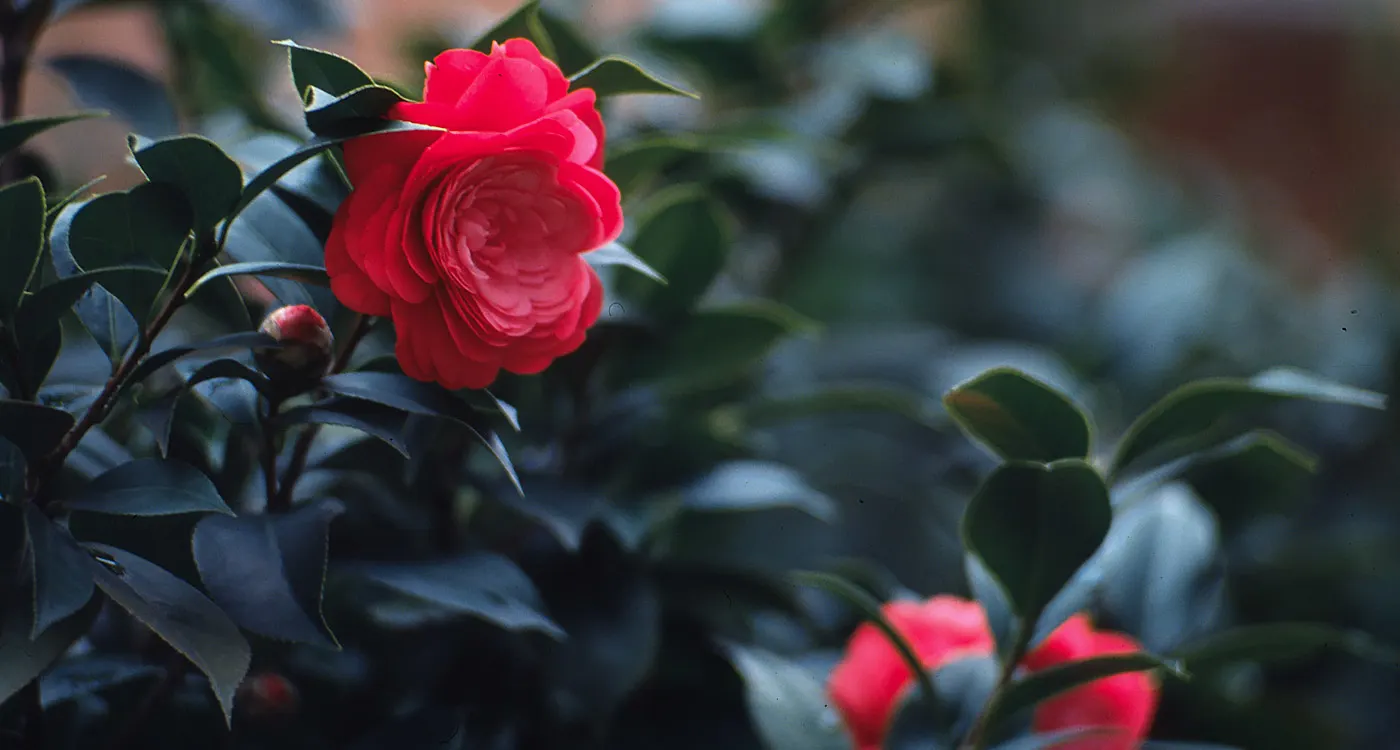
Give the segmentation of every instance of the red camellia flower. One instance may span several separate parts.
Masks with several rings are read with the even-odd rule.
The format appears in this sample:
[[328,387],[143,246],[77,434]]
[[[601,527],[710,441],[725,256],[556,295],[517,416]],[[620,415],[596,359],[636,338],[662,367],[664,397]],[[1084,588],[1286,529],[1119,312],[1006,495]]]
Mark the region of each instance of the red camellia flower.
[[482,388],[493,381],[501,369],[520,374],[539,373],[555,359],[576,350],[602,309],[601,281],[580,255],[615,239],[623,228],[619,189],[600,171],[605,133],[592,89],[569,90],[568,78],[528,40],[514,39],[494,45],[489,55],[469,50],[449,50],[427,65],[423,101],[395,105],[388,117],[438,128],[371,135],[345,144],[345,163],[354,189],[337,212],[326,248],[326,266],[335,295],[344,305],[364,314],[392,317],[398,335],[396,356],[405,374],[452,388]]
[[[1048,732],[1081,727],[1099,727],[1114,731],[1057,745],[1058,750],[1129,750],[1147,735],[1156,708],[1158,687],[1147,673],[1129,673],[1097,680],[1065,692],[1037,705],[1032,722],[1034,732]],[[866,622],[854,632],[843,657],[829,678],[828,690],[858,750],[879,750],[903,691],[914,684],[913,676],[894,648],[876,627]],[[951,596],[935,596],[924,603],[897,601],[886,604],[882,610],[892,625],[906,638],[923,664],[933,671],[959,659],[994,654],[994,641],[981,604]],[[1139,651],[1138,643],[1119,633],[1094,631],[1086,615],[1077,615],[1059,627],[1022,662],[1031,673],[1067,662],[1103,655]]]

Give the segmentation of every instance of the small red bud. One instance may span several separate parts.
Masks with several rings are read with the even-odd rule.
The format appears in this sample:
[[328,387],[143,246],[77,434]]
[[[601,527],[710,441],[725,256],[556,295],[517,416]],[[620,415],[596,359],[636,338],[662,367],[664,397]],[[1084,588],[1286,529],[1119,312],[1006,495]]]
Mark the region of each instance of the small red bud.
[[324,318],[314,309],[306,305],[295,305],[280,308],[268,315],[258,330],[283,344],[281,348],[261,350],[255,353],[255,359],[260,369],[275,383],[289,385],[308,385],[324,375],[332,359],[333,336]]
[[236,703],[250,718],[261,719],[284,717],[294,714],[299,707],[300,695],[295,686],[283,676],[274,672],[266,672],[249,676],[237,690]]

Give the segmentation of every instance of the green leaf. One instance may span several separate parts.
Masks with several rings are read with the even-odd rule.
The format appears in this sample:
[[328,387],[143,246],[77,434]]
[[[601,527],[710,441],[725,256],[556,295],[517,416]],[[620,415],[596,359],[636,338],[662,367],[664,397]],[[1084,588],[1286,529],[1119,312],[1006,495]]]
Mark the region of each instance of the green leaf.
[[0,499],[16,505],[20,502],[25,489],[27,465],[23,452],[7,439],[0,437]]
[[969,503],[962,520],[962,537],[967,549],[981,560],[1006,594],[1019,621],[1019,639],[1029,640],[1035,623],[1050,602],[1099,547],[1109,530],[1113,515],[1108,493],[1099,474],[1083,460],[1067,459],[1048,465],[1013,461],[1000,466],[984,482]]
[[[120,365],[127,351],[141,333],[136,321],[119,300],[104,287],[80,281],[71,283],[80,287],[84,292],[70,307],[102,351],[107,354],[113,370]],[[57,276],[62,280],[75,277],[82,277],[85,273],[72,256],[69,239],[73,220],[82,203],[63,209],[52,221],[49,245],[51,259]],[[149,263],[115,268],[141,268],[147,271],[145,278],[133,275],[128,278],[112,279],[115,288],[143,290],[154,296],[165,283],[167,272]],[[53,322],[53,338],[60,338],[58,324],[67,311],[58,305],[68,296],[60,290],[57,298],[45,304],[44,318]]]
[[592,88],[600,98],[624,94],[668,94],[700,99],[698,94],[686,88],[663,80],[641,68],[637,63],[619,56],[606,56],[571,77],[571,89]]
[[68,532],[50,519],[32,502],[25,502],[23,507],[33,575],[33,619],[31,637],[35,639],[51,627],[77,613],[92,599],[94,587],[88,556],[77,544]]
[[399,593],[425,602],[450,612],[477,617],[512,631],[536,631],[557,639],[564,637],[564,631],[542,612],[542,602],[532,582],[513,562],[503,556],[481,552],[436,562],[418,563],[381,563],[356,567],[356,572],[363,578]]
[[117,284],[139,278],[149,281],[164,280],[165,273],[150,266],[115,266],[81,273],[56,280],[26,298],[16,316],[16,324],[21,333],[31,339],[36,339],[49,332],[58,330],[63,315],[73,309],[95,284],[106,282]]
[[1131,425],[1119,443],[1109,474],[1114,477],[1140,464],[1183,449],[1228,418],[1290,400],[1302,399],[1383,410],[1387,402],[1383,395],[1339,384],[1290,368],[1275,368],[1248,379],[1221,378],[1200,380],[1181,387],[1153,405]]
[[216,513],[233,515],[213,484],[199,469],[181,462],[167,459],[139,459],[118,466],[93,479],[80,494],[63,503],[68,510],[136,516],[159,516],[189,513]]
[[[292,208],[274,194],[264,194],[243,211],[238,220],[230,226],[223,247],[229,258],[239,263],[290,263],[307,266],[320,266],[324,261],[324,245],[322,240]],[[334,295],[326,289],[272,276],[263,276],[261,281],[283,305],[306,304],[314,307],[328,318],[334,317],[336,302]]]
[[723,650],[745,684],[745,701],[753,724],[768,750],[848,750],[850,741],[838,723],[827,718],[829,701],[822,676],[810,669],[767,651],[734,644],[723,644]]
[[74,427],[76,419],[70,414],[61,410],[23,401],[0,399],[0,436],[15,445],[31,464],[46,456],[56,448],[66,433]]
[[665,278],[621,244],[614,242],[586,253],[582,257],[591,265],[596,268],[611,266],[621,266],[629,268],[661,284],[666,284]]
[[44,191],[38,178],[30,178],[0,188],[0,321],[9,318],[19,307],[24,293],[41,257],[44,243],[45,215]]
[[190,661],[209,678],[211,687],[227,721],[231,721],[234,692],[247,674],[251,659],[249,645],[236,625],[212,602],[196,589],[160,567],[129,552],[105,545],[87,544],[87,548],[96,554],[92,564],[97,584],[109,597]]
[[931,674],[936,693],[936,699],[922,692],[911,691],[903,695],[891,717],[887,735],[882,746],[885,750],[913,750],[917,748],[942,747],[953,748],[971,730],[996,685],[999,669],[993,657],[962,657],[943,665]]
[[1289,513],[1308,497],[1311,478],[1317,469],[1317,457],[1277,434],[1267,431],[1254,431],[1210,451],[1194,455],[1183,468],[1181,476],[1213,510],[1226,530],[1243,526],[1262,513]]
[[329,278],[324,268],[316,265],[293,263],[278,261],[254,261],[222,265],[206,273],[193,283],[186,295],[189,299],[202,285],[219,278],[243,275],[268,276],[293,280],[297,282],[329,287]]
[[59,214],[72,203],[91,198],[87,194],[97,185],[105,181],[106,175],[100,175],[75,189],[56,201],[50,202],[47,207],[46,214],[48,225],[50,232]]
[[136,136],[130,136],[129,147],[141,170],[151,182],[166,184],[176,188],[184,197],[193,211],[196,231],[209,231],[230,213],[238,201],[243,189],[243,176],[240,167],[212,141],[197,135],[183,135],[152,142]]
[[161,368],[187,355],[194,353],[209,353],[223,349],[268,349],[280,346],[277,340],[264,333],[254,331],[229,334],[206,341],[172,347],[145,357],[134,370],[124,386],[129,387],[139,383]]
[[272,43],[287,47],[291,72],[296,91],[304,100],[310,88],[314,87],[334,96],[341,96],[361,87],[374,84],[373,79],[351,61],[333,53],[302,46],[291,40],[280,40]]
[[12,593],[0,608],[0,704],[7,701],[63,655],[90,628],[100,609],[100,600],[93,598],[80,611],[48,628],[36,638],[31,638],[33,611],[27,599],[30,595],[29,591],[20,590]]
[[573,25],[563,20],[555,18],[551,13],[541,10],[538,14],[539,27],[551,43],[555,53],[550,56],[567,76],[585,68],[600,56],[598,52],[583,35],[579,33]]
[[723,463],[686,489],[683,494],[683,509],[694,512],[742,512],[792,507],[829,522],[835,522],[837,513],[834,502],[827,496],[811,487],[798,472],[789,467],[769,462],[748,460]]
[[1242,662],[1289,662],[1308,658],[1329,652],[1346,653],[1395,668],[1400,668],[1400,650],[1378,642],[1366,633],[1318,623],[1270,623],[1235,628],[1201,638],[1173,651],[1172,655],[1193,673],[1202,673]]
[[[41,690],[42,702],[46,710],[64,703],[92,697],[103,698],[101,694],[112,689],[126,687],[139,690],[140,686],[129,684],[140,681],[155,682],[163,673],[163,669],[155,665],[143,663],[137,654],[126,655],[90,654],[61,660],[44,673],[41,679]],[[80,551],[86,559],[89,553]]]
[[502,43],[513,38],[526,38],[534,42],[543,55],[551,59],[556,59],[552,41],[540,19],[539,0],[528,0],[486,32],[470,48],[489,55],[494,43]]
[[864,619],[877,627],[890,642],[904,663],[914,675],[921,692],[936,699],[937,691],[930,676],[912,646],[884,615],[881,604],[865,591],[839,576],[815,571],[796,571],[789,575],[796,585],[817,588],[833,595],[852,606],[863,615]]
[[54,127],[75,121],[106,116],[107,112],[89,111],[56,116],[19,118],[0,125],[0,159],[20,147],[31,138]]
[[611,150],[606,156],[606,172],[618,187],[624,198],[630,197],[648,185],[650,181],[673,164],[698,152],[701,147],[691,139],[669,136],[629,142]]
[[659,192],[651,200],[638,221],[638,229],[631,248],[642,260],[669,281],[665,288],[648,279],[633,276],[617,278],[615,285],[619,298],[642,311],[668,321],[675,320],[690,311],[709,288],[724,266],[729,252],[730,233],[727,221],[720,208],[702,188],[685,184]]
[[233,359],[218,359],[204,365],[188,377],[184,383],[156,400],[143,415],[147,426],[153,433],[162,456],[168,454],[170,431],[181,399],[188,390],[201,383],[217,379],[237,379],[247,381],[259,392],[266,393],[270,384],[262,374]]
[[1003,459],[1047,462],[1065,458],[1083,458],[1088,455],[1091,439],[1091,428],[1087,416],[1063,394],[1022,372],[1009,368],[996,368],[954,388],[944,396],[943,402],[949,413],[965,432],[990,448]]
[[1003,691],[999,700],[990,707],[986,722],[989,731],[995,730],[999,723],[1056,695],[1092,681],[1121,674],[1148,671],[1160,671],[1179,679],[1188,679],[1188,675],[1174,662],[1166,661],[1146,653],[1139,652],[1095,657],[1062,664],[1033,673],[1012,683]]
[[480,416],[470,405],[437,386],[424,383],[394,373],[357,372],[332,375],[322,380],[321,387],[332,393],[365,400],[391,407],[408,413],[448,419],[468,428],[478,440],[489,449],[505,471],[517,491],[521,491],[519,478],[500,440],[494,434],[489,436],[478,429]]
[[196,524],[193,536],[193,553],[202,581],[211,598],[240,626],[259,635],[283,641],[325,646],[338,646],[321,613],[330,523],[345,510],[339,501],[325,500],[281,514],[233,517],[209,515]]
[[657,382],[664,388],[677,390],[710,385],[747,374],[756,365],[763,361],[777,344],[790,335],[811,333],[815,325],[777,303],[764,300],[699,311],[690,316],[649,358],[638,361],[632,371],[638,377]]
[[112,59],[76,54],[49,58],[47,62],[67,83],[79,103],[83,106],[106,110],[127,121],[135,131],[145,136],[155,138],[178,134],[180,129],[175,109],[163,84],[144,72]]
[[398,92],[383,86],[374,84],[361,87],[339,97],[329,99],[320,95],[318,89],[311,89],[313,95],[305,114],[306,126],[316,135],[334,135],[362,127],[364,122],[382,120],[392,106],[405,100]]
[[359,399],[349,398],[334,398],[312,405],[296,407],[280,413],[275,421],[277,425],[284,428],[299,425],[334,425],[352,428],[381,440],[406,458],[411,457],[404,439],[405,424],[409,415],[398,409]]
[[[80,269],[91,270],[114,266],[152,265],[160,270],[172,268],[194,224],[192,210],[178,190],[160,183],[144,183],[125,192],[104,194],[84,204],[73,217],[67,236],[68,251]],[[163,285],[124,279],[104,282],[104,287],[124,304],[138,322],[144,324]]]

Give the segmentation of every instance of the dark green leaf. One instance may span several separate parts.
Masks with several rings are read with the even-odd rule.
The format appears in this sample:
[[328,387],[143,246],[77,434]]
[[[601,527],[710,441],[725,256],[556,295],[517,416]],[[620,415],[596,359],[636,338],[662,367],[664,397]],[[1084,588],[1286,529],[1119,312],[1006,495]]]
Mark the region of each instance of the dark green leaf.
[[[164,672],[160,667],[144,663],[136,654],[128,655],[89,654],[81,657],[64,659],[45,672],[41,680],[41,696],[45,709],[106,691],[112,688],[120,688],[136,681],[157,678]],[[89,553],[79,550],[85,560]]]
[[[324,247],[322,241],[288,205],[273,194],[264,194],[243,210],[237,221],[229,223],[224,248],[230,258],[239,263],[289,263],[306,266],[320,266],[324,261]],[[296,281],[269,276],[260,280],[284,304],[306,304],[314,307],[327,317],[332,317],[336,299],[327,289],[306,286]]]
[[964,431],[987,446],[1004,459],[1048,462],[1063,458],[1085,458],[1090,450],[1091,430],[1087,416],[1064,395],[1024,373],[1010,368],[996,368],[952,389],[942,400],[948,412]]
[[326,500],[282,514],[237,517],[207,516],[196,525],[193,537],[193,552],[203,583],[212,598],[241,628],[278,640],[328,646],[336,645],[322,614],[322,594],[330,523],[345,510],[339,501]]
[[27,463],[21,450],[7,439],[0,437],[0,499],[17,505],[24,491],[26,482]]
[[990,657],[966,657],[949,662],[932,673],[932,680],[937,694],[936,698],[914,691],[905,694],[895,709],[883,747],[887,750],[914,750],[918,748],[954,748],[969,731],[982,711],[996,684],[999,670],[996,660]]
[[310,405],[288,409],[277,416],[277,424],[286,427],[297,425],[334,425],[353,428],[383,441],[406,458],[411,457],[404,439],[405,422],[409,417],[403,411],[365,400],[349,398],[336,398]]
[[43,249],[45,222],[45,201],[43,189],[37,178],[31,178],[0,188],[0,320],[6,319],[18,309],[23,295],[36,268]]
[[58,200],[49,202],[46,209],[46,215],[50,232],[59,214],[69,205],[89,198],[88,193],[97,185],[106,180],[105,175],[93,179],[73,190]]
[[339,97],[329,98],[320,96],[317,89],[311,89],[313,97],[305,113],[306,126],[316,135],[335,135],[361,127],[365,121],[383,120],[390,108],[405,100],[399,93],[387,87],[373,84],[361,87]]
[[470,405],[437,386],[419,382],[405,376],[392,373],[357,372],[332,375],[323,380],[321,386],[326,390],[340,395],[374,402],[409,413],[449,419],[468,428],[492,453],[505,470],[516,489],[520,491],[520,482],[513,465],[497,437],[485,434],[476,428],[481,418]]
[[[321,154],[295,166],[277,180],[274,187],[284,201],[290,196],[293,200],[300,199],[323,210],[328,215],[333,214],[349,193],[344,175],[332,162],[328,154],[322,151]],[[245,174],[257,175],[307,146],[305,142],[283,134],[261,133],[252,137],[228,146],[228,153],[242,165]]]
[[792,580],[798,585],[821,589],[835,596],[856,609],[864,619],[877,627],[891,643],[904,663],[915,676],[921,692],[936,699],[937,691],[929,674],[925,669],[916,652],[904,637],[889,621],[883,613],[881,603],[859,587],[838,576],[826,573],[810,571],[798,571],[791,574]]
[[196,231],[210,230],[230,213],[238,201],[243,189],[243,176],[240,167],[212,141],[197,135],[183,135],[152,142],[132,136],[129,142],[131,150],[140,168],[150,181],[170,185],[181,193],[193,210]]
[[163,84],[144,72],[112,59],[85,55],[66,55],[50,59],[46,62],[65,79],[78,102],[84,106],[108,110],[130,123],[135,131],[147,137],[158,138],[177,134],[180,130],[175,110]]
[[1292,368],[1276,368],[1247,379],[1220,378],[1196,381],[1178,389],[1155,404],[1131,425],[1120,442],[1111,466],[1110,476],[1115,476],[1144,462],[1181,448],[1219,425],[1228,418],[1289,400],[1302,399],[1378,409],[1385,409],[1386,399],[1380,394],[1331,382]]
[[320,266],[276,261],[234,263],[220,266],[206,273],[197,280],[188,291],[186,297],[192,296],[202,285],[219,278],[242,275],[271,276],[319,286],[329,286],[329,278],[324,268]]
[[69,533],[50,519],[33,503],[25,502],[23,506],[32,567],[34,596],[33,609],[32,637],[36,639],[49,628],[79,611],[92,599],[93,583],[87,553],[80,549]]
[[744,681],[746,704],[755,728],[770,750],[848,750],[850,741],[837,722],[830,721],[829,704],[823,676],[806,667],[764,650],[725,643],[725,650],[731,663]]
[[778,343],[788,336],[811,334],[815,325],[779,304],[766,301],[755,301],[721,308],[701,310],[689,317],[650,358],[637,362],[634,372],[640,377],[656,381],[662,388],[679,390],[710,385],[746,374],[766,357]]
[[1134,633],[1149,651],[1164,652],[1213,629],[1223,610],[1224,563],[1220,548],[1219,530],[1211,513],[1186,485],[1175,483],[1166,485],[1118,513],[1096,564],[1104,573],[1099,602],[1126,631]]
[[97,585],[114,601],[188,659],[207,676],[227,722],[231,719],[234,692],[247,674],[251,659],[249,645],[236,625],[212,602],[196,589],[165,570],[138,556],[106,545],[87,544],[97,557],[92,561]]
[[584,259],[591,265],[596,268],[611,266],[621,266],[629,268],[648,277],[661,284],[665,284],[666,280],[658,273],[624,246],[614,242],[589,252],[583,255]]
[[11,593],[0,607],[0,703],[4,703],[61,657],[71,645],[88,631],[100,608],[98,599],[93,598],[80,611],[48,628],[36,638],[31,638],[33,611],[27,597],[31,596],[27,590],[19,590]]
[[117,266],[79,273],[57,280],[26,298],[17,315],[17,326],[24,336],[37,338],[48,332],[57,330],[63,315],[79,303],[93,285],[107,282],[120,284],[122,280],[140,277],[153,281],[164,279],[165,274],[159,270],[148,266]]
[[544,34],[550,41],[554,49],[552,58],[567,76],[585,68],[599,57],[597,50],[577,31],[573,25],[563,20],[555,18],[551,13],[541,10],[537,17]]
[[203,365],[181,385],[157,399],[142,413],[143,421],[153,434],[162,455],[168,454],[170,434],[181,399],[188,390],[201,383],[217,379],[235,379],[247,381],[259,392],[264,392],[270,387],[266,377],[235,359],[218,359]]
[[130,386],[139,383],[161,368],[189,354],[196,353],[209,353],[223,349],[257,349],[277,347],[279,343],[270,336],[260,332],[241,332],[218,337],[207,341],[172,347],[148,356],[134,369],[126,385]]
[[[114,266],[152,265],[160,269],[171,269],[194,225],[190,206],[177,189],[158,183],[144,183],[122,193],[107,193],[91,200],[77,210],[67,234],[67,248],[79,269],[92,270]],[[104,282],[103,286],[123,303],[139,323],[144,323],[161,289],[161,285],[123,278]]]
[[461,394],[473,407],[487,414],[499,414],[515,431],[519,432],[521,428],[518,411],[514,406],[500,399],[486,389],[477,391],[466,391]]
[[200,470],[182,462],[166,459],[141,459],[121,465],[99,476],[90,482],[79,495],[63,503],[69,510],[136,516],[158,516],[188,513],[210,513],[233,514],[220,496],[214,485]]
[[668,280],[668,285],[663,287],[649,279],[631,276],[617,278],[615,285],[619,298],[627,304],[666,320],[674,320],[692,309],[723,268],[729,252],[730,234],[725,215],[704,190],[696,186],[684,185],[670,188],[655,195],[638,221],[638,229],[631,248],[642,260]]
[[31,463],[41,459],[57,447],[64,436],[75,424],[75,418],[67,412],[23,401],[0,399],[0,436],[15,445]]
[[1033,673],[1014,682],[1004,691],[987,719],[988,729],[995,729],[998,723],[1061,693],[1094,680],[1126,673],[1158,670],[1180,679],[1187,679],[1187,674],[1176,664],[1145,653],[1131,653],[1095,657],[1062,664]]
[[513,38],[526,38],[531,40],[546,57],[555,59],[552,41],[540,20],[539,0],[527,0],[480,37],[470,48],[489,55],[494,43],[503,43]]
[[1002,465],[983,483],[968,505],[962,521],[962,537],[967,549],[978,557],[1001,586],[1018,617],[1020,638],[1030,639],[1032,629],[1047,606],[1084,563],[1096,552],[1109,530],[1113,514],[1108,493],[1099,474],[1083,460],[1069,459],[1046,465],[1014,461]]
[[1280,436],[1266,430],[1249,433],[1214,450],[1195,455],[1180,473],[1219,518],[1227,533],[1231,527],[1238,528],[1261,514],[1293,511],[1309,495],[1310,481],[1317,467],[1316,457]]
[[287,47],[292,77],[298,94],[304,98],[311,86],[335,96],[341,96],[361,87],[374,84],[373,79],[347,58],[332,53],[302,46],[291,40],[280,40],[272,43]]
[[19,118],[0,125],[0,158],[20,147],[31,138],[49,129],[74,121],[106,116],[107,112],[89,111],[56,116]]
[[696,512],[738,512],[787,507],[799,509],[815,517],[832,522],[836,521],[836,508],[832,500],[806,483],[799,473],[787,466],[761,461],[735,461],[722,464],[684,491],[684,509]]
[[1400,667],[1400,651],[1379,642],[1366,633],[1318,623],[1269,623],[1235,628],[1198,639],[1172,652],[1172,656],[1181,662],[1191,673],[1200,673],[1243,662],[1286,662],[1304,659],[1328,652],[1346,653],[1393,667]]
[[627,143],[608,152],[606,160],[606,172],[619,188],[624,198],[628,198],[644,187],[655,177],[676,162],[697,152],[700,147],[691,140],[677,137],[666,137]]
[[572,89],[592,88],[599,98],[623,94],[672,94],[698,99],[698,94],[686,88],[660,79],[640,67],[637,63],[619,56],[607,56],[571,77]]
[[[1034,648],[1072,616],[1093,606],[1102,586],[1104,576],[1103,567],[1090,559],[1055,596],[1042,612],[1035,624],[1028,647]],[[965,570],[970,590],[984,609],[996,642],[1005,653],[1013,646],[1016,633],[1016,618],[1005,593],[985,565],[974,554],[965,555]]]
[[530,579],[509,559],[491,553],[473,553],[453,559],[428,563],[387,563],[364,566],[356,570],[366,579],[405,595],[418,599],[452,612],[474,616],[496,624],[505,629],[537,631],[555,638],[565,637],[563,631],[543,613],[539,595]]
[[[108,357],[113,369],[117,367],[140,332],[136,321],[119,300],[104,287],[85,281],[65,282],[69,278],[81,277],[85,274],[72,255],[69,239],[73,219],[83,203],[64,208],[52,221],[49,246],[51,259],[58,277],[71,287],[50,293],[56,297],[45,301],[42,319],[52,322],[55,339],[59,337],[58,322],[68,310],[61,305],[73,291],[82,290],[81,296],[70,307],[101,349]],[[146,270],[145,278],[134,276],[112,280],[113,286],[120,289],[136,289],[154,296],[165,283],[167,272],[144,261],[142,265],[118,266],[124,269],[141,268]]]

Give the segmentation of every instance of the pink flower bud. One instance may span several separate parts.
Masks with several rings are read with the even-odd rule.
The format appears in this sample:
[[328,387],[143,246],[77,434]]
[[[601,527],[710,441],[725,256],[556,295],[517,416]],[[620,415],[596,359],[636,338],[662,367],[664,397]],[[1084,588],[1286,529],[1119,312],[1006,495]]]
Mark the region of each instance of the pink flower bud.
[[276,310],[266,317],[258,330],[281,343],[281,348],[261,350],[254,355],[260,369],[275,383],[291,385],[312,382],[324,375],[332,359],[333,336],[324,318],[314,309],[305,305],[292,305]]

